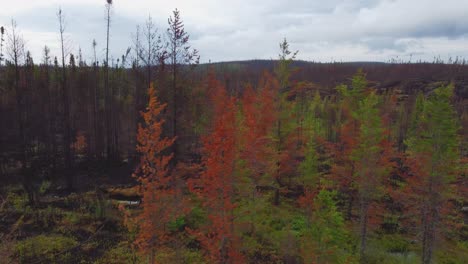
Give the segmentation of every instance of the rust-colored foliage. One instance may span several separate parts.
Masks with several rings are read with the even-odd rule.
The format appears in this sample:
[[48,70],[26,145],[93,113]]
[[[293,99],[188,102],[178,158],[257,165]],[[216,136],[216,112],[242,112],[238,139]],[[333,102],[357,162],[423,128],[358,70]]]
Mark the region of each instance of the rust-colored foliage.
[[[347,195],[348,197],[347,213],[346,217],[349,219],[351,216],[351,211],[354,199],[356,199],[356,190],[354,190],[352,186],[353,182],[353,176],[356,170],[355,162],[351,157],[351,153],[358,146],[357,138],[359,130],[358,122],[354,120],[344,123],[339,129],[339,141],[335,144],[329,144],[328,148],[331,152],[334,159],[334,162],[331,168],[331,173],[330,175],[332,180],[335,184],[339,191]],[[349,111],[343,112],[348,116]]]
[[247,86],[242,98],[243,114],[244,121],[241,134],[242,140],[242,151],[241,156],[247,163],[253,182],[257,185],[262,175],[270,173],[274,166],[274,157],[275,153],[271,133],[276,120],[275,112],[271,110],[274,100],[274,91],[268,87],[260,87],[260,91],[254,91],[251,86]]
[[83,132],[79,131],[76,136],[75,142],[72,143],[70,147],[72,147],[71,148],[75,154],[84,154],[88,145],[87,144],[86,136],[85,136]]
[[207,225],[196,231],[191,231],[198,239],[206,252],[210,263],[242,263],[243,257],[239,249],[239,241],[235,234],[234,225],[234,210],[236,206],[234,199],[235,191],[234,187],[235,181],[234,177],[235,161],[238,155],[236,119],[236,104],[235,99],[228,96],[223,86],[217,83],[216,88],[212,93],[214,105],[214,113],[211,132],[202,138],[203,144],[203,155],[202,162],[205,169],[201,174],[199,178],[189,182],[190,189],[200,197],[204,207],[207,211],[209,221]]
[[149,254],[152,263],[154,260],[154,254],[157,248],[166,243],[169,238],[169,234],[168,223],[174,220],[180,213],[177,207],[174,200],[177,190],[174,186],[174,181],[168,170],[168,165],[173,156],[164,152],[174,143],[175,139],[162,138],[162,125],[164,121],[159,117],[166,105],[159,102],[155,94],[155,90],[152,86],[148,91],[149,99],[149,104],[145,112],[141,112],[144,122],[143,124],[139,124],[137,137],[138,143],[137,150],[141,155],[140,164],[134,175],[141,184],[143,211],[137,218],[139,228],[139,232],[136,239],[136,243],[142,254]]

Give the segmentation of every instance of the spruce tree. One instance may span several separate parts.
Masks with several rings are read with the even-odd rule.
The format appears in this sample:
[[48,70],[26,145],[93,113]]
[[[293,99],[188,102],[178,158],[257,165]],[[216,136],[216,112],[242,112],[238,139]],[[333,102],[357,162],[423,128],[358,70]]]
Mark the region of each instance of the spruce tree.
[[426,99],[421,98],[416,112],[415,125],[411,132],[412,136],[406,141],[408,148],[409,163],[413,175],[408,180],[411,192],[414,196],[416,204],[420,212],[421,219],[422,249],[422,264],[428,264],[432,262],[436,239],[443,217],[442,210],[447,203],[452,190],[451,182],[453,182],[459,156],[458,152],[459,138],[457,133],[459,128],[455,110],[451,102],[454,88],[452,84],[435,89]]

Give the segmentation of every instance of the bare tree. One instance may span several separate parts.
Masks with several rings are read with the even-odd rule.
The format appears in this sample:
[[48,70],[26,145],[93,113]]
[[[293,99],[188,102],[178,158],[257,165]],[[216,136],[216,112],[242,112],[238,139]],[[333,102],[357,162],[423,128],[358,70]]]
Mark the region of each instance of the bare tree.
[[[62,71],[61,82],[62,90],[63,112],[64,136],[64,145],[63,143],[65,162],[65,168],[70,169],[72,166],[72,161],[70,145],[71,145],[71,136],[70,113],[70,106],[69,93],[67,85],[67,80],[66,67],[65,60],[67,56],[65,49],[64,36],[65,29],[66,27],[65,22],[65,18],[61,8],[59,8],[57,16],[59,23],[59,28],[61,48]],[[72,190],[73,186],[73,179],[72,172],[68,171],[66,179],[67,183],[67,188]]]
[[133,37],[133,42],[135,53],[135,57],[133,58],[133,62],[134,66],[139,67],[139,63],[141,55],[142,46],[141,42],[140,27],[138,24],[136,27],[136,33]]
[[7,35],[8,40],[7,53],[10,60],[14,66],[14,87],[16,96],[17,112],[17,119],[19,127],[19,133],[21,145],[21,162],[24,167],[26,160],[26,140],[24,132],[24,123],[22,109],[22,100],[23,102],[22,94],[23,94],[20,90],[20,69],[24,55],[24,42],[23,38],[19,34],[17,30],[17,25],[15,20],[11,20],[11,28]]
[[106,143],[107,141],[106,152],[108,161],[112,160],[112,159],[116,158],[113,141],[114,140],[113,133],[112,121],[113,109],[113,104],[111,96],[113,94],[109,85],[109,39],[111,18],[110,17],[111,9],[113,2],[112,0],[106,0],[106,10],[107,14],[106,19],[107,24],[106,45],[106,56],[104,68],[105,72],[105,84],[104,82],[105,97],[106,129]]
[[181,66],[185,64],[199,64],[199,57],[197,49],[192,49],[189,43],[189,35],[185,31],[183,22],[180,16],[180,11],[176,8],[173,12],[173,16],[169,17],[168,22],[169,26],[167,30],[168,46],[169,50],[167,56],[169,59],[172,78],[172,82],[171,86],[172,90],[172,104],[173,109],[172,126],[173,137],[179,137],[173,145],[174,155],[173,161],[176,162],[178,157],[178,141],[180,141],[180,137],[178,130],[178,126],[177,122],[179,113],[179,107],[178,96],[181,96],[181,91],[178,83]]
[[[138,127],[137,125],[140,121],[141,117],[137,113],[144,107],[139,107],[143,103],[142,96],[142,88],[144,85],[141,77],[140,68],[140,62],[142,55],[141,56],[142,49],[140,25],[136,25],[136,32],[133,38],[133,42],[135,54],[133,58],[132,67],[132,71],[134,78],[135,83],[132,90],[133,98],[133,106],[130,110],[132,113],[132,118],[127,128],[128,133],[129,137],[129,142],[131,146],[136,146],[136,137],[135,130],[136,132]],[[136,153],[135,148],[128,148],[128,155],[129,159],[133,159]]]
[[28,169],[27,140],[25,132],[24,93],[23,89],[21,89],[20,80],[20,70],[24,62],[24,46],[25,46],[23,37],[18,33],[16,21],[11,20],[11,27],[7,34],[7,39],[8,43],[6,51],[8,56],[14,67],[14,85],[17,113],[17,119],[19,131],[19,140],[20,146],[19,161],[22,177],[22,183],[25,190],[27,192],[30,203],[34,204],[34,191],[31,184],[32,184],[30,170]]
[[93,62],[96,67],[97,64],[97,58],[96,51],[97,43],[95,39],[93,39],[92,44],[93,50],[94,60]]
[[55,159],[56,153],[56,146],[55,134],[56,136],[55,127],[55,115],[56,111],[54,111],[55,104],[53,103],[50,88],[50,67],[51,63],[50,50],[48,46],[44,46],[42,63],[41,67],[44,80],[43,79],[44,84],[43,85],[44,93],[46,97],[46,109],[47,131],[46,135],[48,160],[52,160]]
[[93,68],[93,76],[94,80],[93,85],[93,114],[94,112],[93,119],[93,130],[94,136],[93,153],[98,156],[101,156],[97,153],[101,151],[100,144],[99,145],[100,140],[97,140],[100,136],[98,128],[98,106],[99,102],[98,87],[98,64],[96,52],[97,43],[95,39],[94,38],[92,44],[94,57]]
[[143,33],[146,43],[146,47],[139,45],[139,51],[137,51],[140,58],[146,67],[146,72],[147,76],[146,81],[146,88],[149,88],[153,78],[152,73],[152,68],[156,65],[163,62],[165,57],[165,53],[162,43],[161,36],[157,34],[157,29],[152,19],[151,15],[149,15],[145,25],[145,30]]
[[0,67],[2,66],[2,62],[4,58],[3,57],[3,48],[4,38],[5,30],[3,26],[1,26],[0,29]]
[[2,65],[4,59],[3,48],[4,42],[4,38],[5,30],[3,26],[0,27],[0,91],[4,88],[2,84],[3,78],[1,76],[3,74]]

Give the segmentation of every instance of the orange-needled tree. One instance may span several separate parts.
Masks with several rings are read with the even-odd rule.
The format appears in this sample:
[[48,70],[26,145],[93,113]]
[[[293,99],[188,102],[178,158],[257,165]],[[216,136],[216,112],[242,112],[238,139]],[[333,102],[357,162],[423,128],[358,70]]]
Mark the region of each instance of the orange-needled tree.
[[208,222],[198,230],[190,232],[196,235],[206,253],[207,258],[210,263],[243,263],[243,256],[239,250],[240,243],[235,231],[235,221],[234,210],[237,205],[235,201],[235,169],[236,159],[238,155],[237,137],[236,114],[237,110],[235,98],[229,97],[226,92],[225,88],[217,81],[212,96],[212,100],[214,103],[213,118],[210,132],[202,138],[203,143],[202,162],[204,169],[199,178],[190,181],[189,186],[192,192],[196,193],[201,200],[203,206],[207,213]]
[[164,122],[160,115],[165,108],[167,104],[161,104],[155,94],[155,89],[151,86],[148,92],[149,98],[149,104],[146,111],[141,112],[144,121],[143,124],[139,124],[137,139],[138,143],[137,147],[137,151],[141,154],[140,163],[134,175],[141,185],[141,189],[143,208],[142,212],[137,218],[139,230],[136,240],[136,243],[142,255],[148,255],[150,263],[155,263],[155,257],[156,249],[166,243],[170,238],[170,230],[168,224],[179,216],[179,211],[176,207],[172,206],[173,199],[177,190],[174,186],[173,179],[170,175],[168,168],[169,163],[173,156],[172,153],[167,153],[168,148],[170,148],[176,139],[162,137],[162,126]]

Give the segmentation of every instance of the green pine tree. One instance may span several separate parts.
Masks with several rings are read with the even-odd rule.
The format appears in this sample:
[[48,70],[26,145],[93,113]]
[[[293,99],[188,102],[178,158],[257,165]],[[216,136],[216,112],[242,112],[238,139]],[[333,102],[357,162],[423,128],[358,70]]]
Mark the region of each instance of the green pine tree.
[[422,255],[422,264],[432,263],[435,246],[436,235],[439,231],[443,216],[441,212],[448,200],[452,192],[451,183],[454,179],[454,174],[459,157],[458,149],[459,141],[458,131],[459,127],[455,110],[451,103],[454,88],[452,84],[436,88],[426,100],[419,96],[416,111],[415,125],[412,129],[410,138],[406,141],[411,168],[414,175],[409,179],[412,193],[416,196],[417,205],[421,213]]

